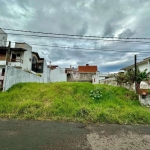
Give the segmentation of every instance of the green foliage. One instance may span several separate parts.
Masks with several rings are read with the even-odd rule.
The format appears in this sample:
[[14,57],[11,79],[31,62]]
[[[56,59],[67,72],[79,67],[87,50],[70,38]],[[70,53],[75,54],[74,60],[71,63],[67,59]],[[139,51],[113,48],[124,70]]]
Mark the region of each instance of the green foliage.
[[96,88],[90,91],[90,97],[93,99],[100,99],[102,97],[102,93],[100,88],[98,87],[96,87]]
[[127,82],[127,78],[125,74],[123,73],[118,73],[116,77],[117,82],[121,87],[122,83],[126,83]]
[[[135,81],[135,69],[131,68],[132,69],[128,69],[125,74],[121,73],[118,73],[116,77],[117,82],[120,86],[122,83],[129,83],[130,85],[134,83]],[[140,82],[145,80],[146,81],[150,80],[149,79],[150,72],[147,72],[147,69],[143,70],[145,71],[140,71],[137,67],[136,71],[137,69],[136,76],[137,83],[141,84],[140,83]]]
[[[10,89],[6,92],[0,92],[0,117],[16,118],[31,119],[39,119],[37,120],[45,119],[60,120],[69,121],[92,122],[116,123],[125,124],[123,123],[129,124],[133,123],[150,124],[150,108],[147,108],[140,105],[136,98],[137,98],[135,93],[127,90],[127,89],[120,87],[116,87],[105,85],[93,85],[90,83],[79,83],[63,82],[58,83],[50,83],[46,84],[42,83],[41,84],[37,83],[20,83],[15,85]],[[94,99],[94,100],[89,96],[90,90],[97,91],[96,88],[103,95],[98,101]]]
[[137,82],[140,83],[141,81],[145,81],[149,80],[149,77],[150,73],[149,71],[148,73],[146,68],[145,70],[141,72],[141,70],[140,72],[138,68],[137,73]]

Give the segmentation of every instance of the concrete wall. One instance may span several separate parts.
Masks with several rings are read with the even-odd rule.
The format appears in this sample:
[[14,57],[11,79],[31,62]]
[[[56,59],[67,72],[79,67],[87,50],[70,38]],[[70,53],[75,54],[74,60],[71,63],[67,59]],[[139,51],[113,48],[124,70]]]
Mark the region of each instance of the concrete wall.
[[108,78],[108,74],[101,74],[98,72],[97,71],[95,75],[92,75],[92,83],[95,84],[99,84],[100,82],[100,80],[104,80],[107,76]]
[[142,105],[146,106],[150,106],[150,95],[146,95],[146,96],[139,95],[139,100]]
[[101,84],[105,84],[114,86],[118,86],[125,87],[127,89],[132,90],[130,91],[135,91],[135,84],[129,85],[131,84],[125,83],[121,85],[118,85],[116,79],[114,78],[109,78],[107,79],[100,80],[99,84],[100,83]]
[[43,71],[42,76],[44,79],[44,83],[50,82],[50,68],[47,67],[47,64],[44,58],[43,67]]
[[92,82],[92,75],[96,74],[94,73],[81,73],[75,72],[77,73],[68,74],[67,77],[67,81],[70,82]]
[[29,45],[25,43],[15,43],[15,47],[18,48],[23,48],[27,50],[26,52],[25,50],[23,57],[22,55],[23,62],[22,66],[22,70],[27,70],[31,71],[32,59],[32,47]]
[[141,64],[138,66],[140,71],[144,71],[146,68],[148,72],[150,70],[149,61],[144,62],[146,63]]
[[67,80],[67,76],[65,72],[65,68],[57,68],[55,69],[50,71],[50,78],[51,82],[64,82],[62,81],[66,82]]
[[[139,100],[142,105],[146,106],[150,106],[150,93],[148,92],[149,93],[145,95],[139,94]],[[143,80],[140,84],[140,89],[142,89],[146,90],[150,89],[150,85],[146,82],[148,81],[144,82]]]
[[7,44],[6,40],[7,42],[7,35],[0,27],[0,34],[1,32],[0,37],[0,46],[8,46],[5,44]]
[[44,78],[42,77],[40,77],[36,75],[34,75],[30,73],[24,71],[20,69],[16,69],[16,68],[10,66],[6,66],[4,81],[3,87],[3,91],[6,91],[7,90],[12,86],[17,83],[34,82],[42,83],[44,82]]

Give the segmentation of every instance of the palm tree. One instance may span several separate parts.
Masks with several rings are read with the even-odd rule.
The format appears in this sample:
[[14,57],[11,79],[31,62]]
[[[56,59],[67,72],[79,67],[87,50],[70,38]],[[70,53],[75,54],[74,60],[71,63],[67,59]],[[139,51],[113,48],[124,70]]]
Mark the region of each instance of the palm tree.
[[143,70],[145,71],[140,72],[139,68],[137,71],[137,75],[136,79],[138,84],[140,84],[141,81],[148,81],[150,74],[150,72],[147,72],[147,69]]

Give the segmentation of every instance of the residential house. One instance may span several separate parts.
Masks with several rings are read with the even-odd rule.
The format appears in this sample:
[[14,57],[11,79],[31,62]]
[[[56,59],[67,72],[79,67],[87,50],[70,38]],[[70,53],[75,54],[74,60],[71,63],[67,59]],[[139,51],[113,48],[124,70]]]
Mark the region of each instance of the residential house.
[[36,52],[32,52],[32,69],[31,70],[37,73],[43,73],[44,62],[44,58],[40,58],[38,53]]
[[15,49],[19,49],[21,51],[16,52],[12,50],[14,49],[10,50],[12,51],[12,56],[11,56],[13,60],[12,62],[11,60],[11,66],[18,67],[16,68],[21,68],[22,70],[26,70],[31,71],[32,59],[32,47],[26,43],[17,43],[16,41],[15,45]]
[[6,64],[6,58],[8,61],[8,66],[12,66],[15,68],[17,68],[26,71],[31,72],[34,74],[39,74],[42,78],[44,83],[50,82],[50,68],[48,68],[46,62],[44,58],[40,58],[37,52],[32,52],[32,47],[29,45],[25,43],[15,43],[15,47],[14,48],[10,48],[10,52],[8,54],[8,47],[1,46],[0,49],[0,88],[4,87],[3,86],[4,77]]
[[102,74],[98,71],[97,70],[96,74],[92,75],[92,83],[95,84],[99,84],[101,80],[104,80],[109,78],[109,74]]
[[[0,87],[2,87],[3,82],[4,78],[6,63],[6,58],[8,62],[9,67],[10,66],[15,66],[13,67],[18,68],[23,70],[27,69],[25,70],[31,70],[31,55],[28,55],[28,51],[30,51],[30,49],[24,49],[27,47],[19,47],[20,43],[15,43],[15,47],[14,48],[10,48],[10,52],[8,54],[8,47],[1,46],[0,49]],[[25,45],[25,44],[26,43],[22,44]]]
[[0,28],[0,89],[2,89],[3,82],[4,78],[5,68],[4,66],[6,65],[6,51],[7,47],[6,49],[7,38],[7,34]]
[[[146,68],[149,73],[150,69],[150,57],[149,57],[147,58],[146,58],[139,62],[136,63],[138,64],[136,64],[140,71],[144,71]],[[126,66],[126,67],[119,69],[122,70],[126,71],[126,70],[134,68],[136,66],[133,64],[129,66]]]
[[42,76],[44,80],[45,84],[47,82],[50,82],[50,68],[48,67],[46,62],[44,58],[41,58],[37,52],[32,52],[32,66],[31,70],[36,73],[40,76]]
[[78,66],[78,69],[74,70],[70,70],[72,71],[68,74],[67,75],[67,81],[74,82],[72,81],[79,82],[92,82],[92,75],[94,75],[97,71],[97,66],[91,66],[88,64],[84,65],[86,66]]

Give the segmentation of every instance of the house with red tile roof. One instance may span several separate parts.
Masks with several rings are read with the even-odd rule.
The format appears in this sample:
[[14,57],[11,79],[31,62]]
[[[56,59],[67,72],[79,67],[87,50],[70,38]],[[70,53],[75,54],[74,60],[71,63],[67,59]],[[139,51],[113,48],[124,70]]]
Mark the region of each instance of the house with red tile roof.
[[84,65],[86,66],[78,66],[78,69],[75,71],[70,72],[72,73],[67,74],[67,81],[72,82],[92,82],[92,75],[96,74],[97,70],[97,66],[91,66],[88,64]]
[[78,66],[78,72],[81,73],[96,73],[97,71],[97,66],[89,66],[89,64],[86,64],[86,66]]

